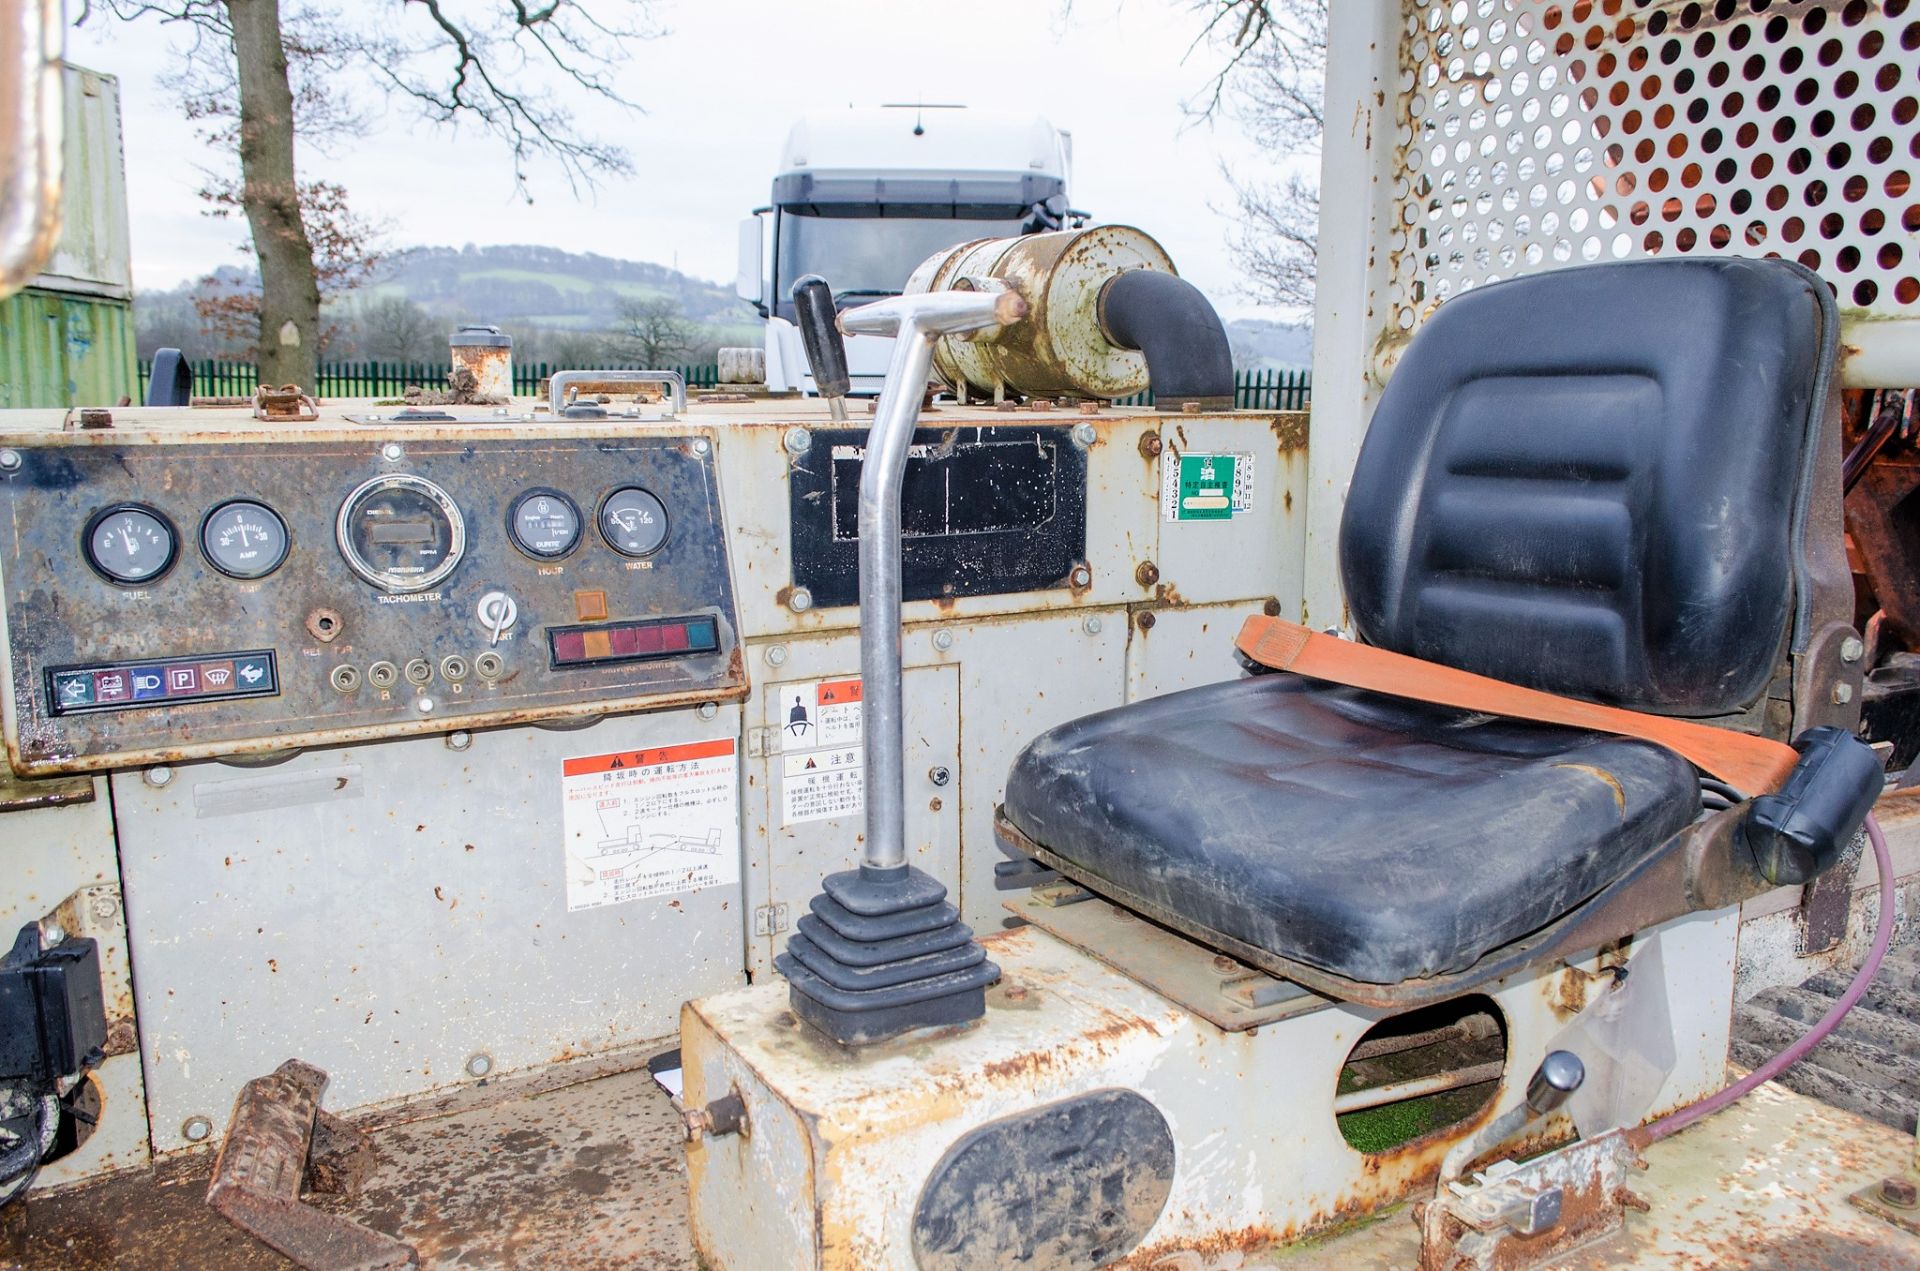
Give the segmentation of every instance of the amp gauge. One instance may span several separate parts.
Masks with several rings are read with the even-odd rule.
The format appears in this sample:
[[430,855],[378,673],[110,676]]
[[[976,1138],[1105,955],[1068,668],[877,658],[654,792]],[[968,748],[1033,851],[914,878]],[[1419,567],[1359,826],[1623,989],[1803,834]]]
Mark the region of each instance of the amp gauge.
[[465,551],[465,519],[452,497],[436,483],[412,474],[393,474],[372,479],[355,489],[341,505],[336,522],[337,546],[350,568],[366,581],[392,594],[427,590],[447,578],[458,565]]
[[112,506],[95,514],[85,528],[83,539],[85,558],[94,570],[111,581],[126,585],[139,585],[163,576],[176,559],[178,543],[174,526],[161,512],[142,504],[131,503]]
[[238,500],[220,505],[208,515],[201,528],[201,545],[207,560],[219,571],[233,578],[248,580],[263,578],[272,573],[286,560],[290,545],[288,530],[281,517],[265,505],[254,501]]
[[578,505],[565,495],[553,490],[537,488],[522,493],[512,504],[509,513],[509,533],[514,544],[529,555],[542,559],[555,559],[569,554],[578,544],[584,526]]

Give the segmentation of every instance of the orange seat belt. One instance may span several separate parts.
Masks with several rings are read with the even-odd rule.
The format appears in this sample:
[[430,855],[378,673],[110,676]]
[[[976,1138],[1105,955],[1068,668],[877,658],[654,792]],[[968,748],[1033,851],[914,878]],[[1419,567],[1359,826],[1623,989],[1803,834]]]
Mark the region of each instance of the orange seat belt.
[[1654,742],[1676,752],[1702,770],[1751,795],[1777,790],[1800,757],[1792,747],[1772,740],[1684,720],[1658,716],[1558,696],[1321,633],[1283,619],[1256,615],[1248,617],[1235,641],[1238,650],[1257,664],[1315,679],[1409,699],[1512,718],[1583,728]]

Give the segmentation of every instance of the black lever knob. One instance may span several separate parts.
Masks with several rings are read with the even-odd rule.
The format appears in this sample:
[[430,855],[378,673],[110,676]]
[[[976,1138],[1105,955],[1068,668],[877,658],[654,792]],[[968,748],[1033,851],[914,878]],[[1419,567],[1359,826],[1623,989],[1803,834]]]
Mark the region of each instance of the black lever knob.
[[1535,1114],[1544,1116],[1560,1107],[1583,1083],[1586,1075],[1583,1062],[1571,1051],[1557,1050],[1548,1053],[1528,1083],[1525,1101],[1528,1108]]
[[811,273],[795,281],[791,294],[795,305],[797,323],[808,362],[819,393],[826,398],[843,398],[850,392],[851,382],[844,341],[838,326],[831,288],[823,277]]

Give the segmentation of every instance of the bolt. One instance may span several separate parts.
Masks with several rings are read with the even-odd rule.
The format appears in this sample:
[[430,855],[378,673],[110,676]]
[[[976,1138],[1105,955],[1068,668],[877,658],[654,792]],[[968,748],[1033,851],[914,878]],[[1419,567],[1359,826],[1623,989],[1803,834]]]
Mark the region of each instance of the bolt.
[[67,938],[67,933],[62,925],[56,921],[48,921],[40,928],[44,947],[52,948],[64,943]]
[[1182,413],[1187,414],[1199,414],[1202,410],[1202,404],[1196,400],[1187,400],[1180,403]]
[[0,471],[16,471],[21,467],[23,461],[20,453],[12,449],[0,449]]
[[697,716],[703,720],[710,720],[716,717],[718,710],[717,702],[702,702],[697,709]]
[[1100,616],[1094,615],[1086,618],[1083,624],[1084,631],[1089,635],[1097,635],[1103,630],[1103,624]]
[[928,780],[936,787],[944,787],[949,784],[951,777],[950,771],[946,766],[936,765],[928,770]]
[[1231,972],[1238,969],[1238,964],[1231,958],[1225,955],[1216,955],[1212,961],[1214,969],[1223,972]]
[[484,1078],[492,1071],[493,1062],[490,1056],[484,1053],[476,1053],[466,1060],[465,1069],[468,1074],[475,1078]]
[[1913,1208],[1920,1204],[1920,1192],[1913,1177],[1891,1176],[1882,1180],[1879,1186],[1879,1193],[1882,1200],[1891,1205],[1902,1208]]
[[384,459],[391,461],[396,461],[403,457],[404,452],[401,444],[390,442],[384,445],[381,452]]
[[1156,564],[1151,561],[1143,561],[1137,567],[1135,573],[1136,582],[1142,587],[1151,587],[1160,580],[1160,573]]
[[1071,439],[1076,447],[1083,450],[1090,448],[1097,441],[1098,432],[1094,425],[1087,423],[1075,424],[1071,432]]
[[470,748],[472,741],[472,734],[465,730],[457,730],[447,735],[445,743],[448,749],[455,751],[464,751]]
[[112,920],[118,912],[119,907],[117,899],[110,895],[103,894],[94,896],[90,902],[90,911],[93,918],[102,921]]
[[193,1116],[185,1120],[181,1127],[181,1134],[189,1142],[198,1143],[206,1141],[211,1137],[213,1130],[212,1122],[206,1116]]
[[789,595],[788,606],[792,612],[798,613],[805,612],[811,609],[813,603],[810,590],[804,587],[793,587]]
[[1864,652],[1864,643],[1856,636],[1847,636],[1842,641],[1840,647],[1840,655],[1842,660],[1847,663],[1853,663],[1859,661]]
[[779,667],[786,663],[789,653],[784,645],[775,645],[767,648],[764,655],[766,661],[770,666]]
[[809,430],[801,426],[788,429],[783,438],[783,446],[788,453],[797,456],[805,454],[811,449],[811,436]]
[[1097,415],[1102,407],[1102,402],[1095,400],[1083,400],[1078,403],[1078,411],[1083,415]]
[[1085,587],[1090,584],[1091,576],[1089,568],[1084,565],[1077,565],[1071,570],[1070,577],[1071,585],[1075,587]]
[[953,642],[953,636],[950,630],[941,629],[933,633],[932,644],[936,650],[943,651],[951,649]]
[[152,788],[158,789],[163,788],[170,784],[174,778],[174,771],[166,765],[156,765],[145,770],[142,775],[143,781]]
[[1156,623],[1157,619],[1152,611],[1145,611],[1138,614],[1137,625],[1141,631],[1150,630]]
[[1005,996],[1008,1001],[1013,1002],[1024,1001],[1028,995],[1028,991],[1024,986],[1014,985],[1005,989]]
[[1845,682],[1834,686],[1832,693],[1832,701],[1837,705],[1844,705],[1850,702],[1853,696],[1853,687]]
[[1276,599],[1270,598],[1263,603],[1263,613],[1268,617],[1278,616],[1281,610],[1280,602]]
[[695,455],[700,456],[705,456],[711,448],[710,444],[705,438],[699,438],[694,440],[692,448]]
[[1137,447],[1142,457],[1148,459],[1157,458],[1163,451],[1163,441],[1156,431],[1142,434]]

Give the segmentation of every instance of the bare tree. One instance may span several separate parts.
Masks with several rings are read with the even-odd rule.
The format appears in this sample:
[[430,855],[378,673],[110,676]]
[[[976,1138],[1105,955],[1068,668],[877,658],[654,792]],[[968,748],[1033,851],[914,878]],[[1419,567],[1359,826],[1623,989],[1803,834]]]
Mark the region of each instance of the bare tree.
[[[1232,121],[1280,162],[1317,155],[1324,126],[1323,106],[1329,0],[1195,0],[1193,7],[1208,18],[1195,44],[1213,47],[1225,61],[1189,110],[1196,118]],[[1222,166],[1233,192],[1238,219],[1228,238],[1229,250],[1246,276],[1245,292],[1252,298],[1289,309],[1309,309],[1313,303],[1318,212],[1318,183],[1296,173],[1264,177],[1241,174]]]
[[339,186],[299,180],[296,137],[320,150],[366,129],[357,103],[384,95],[433,124],[473,123],[508,146],[516,191],[529,192],[531,159],[549,155],[575,192],[602,176],[631,170],[625,149],[582,135],[565,103],[538,82],[543,71],[570,91],[635,109],[617,88],[629,41],[658,34],[648,20],[651,0],[513,0],[478,10],[437,0],[381,0],[378,14],[344,11],[340,0],[241,0],[83,0],[80,23],[99,13],[126,21],[150,17],[191,32],[172,85],[211,150],[233,149],[239,178],[215,170],[204,193],[217,212],[239,210],[246,217],[261,281],[256,313],[208,314],[210,322],[251,323],[264,381],[312,384],[325,331],[319,318],[323,290],[340,290],[364,278],[375,256],[367,226],[351,217]]
[[680,304],[664,296],[640,300],[626,300],[621,304],[619,320],[612,334],[612,344],[618,356],[650,369],[658,369],[690,350],[699,333],[696,327],[684,317]]
[[390,295],[369,301],[361,306],[357,318],[359,352],[361,356],[383,357],[408,361],[423,361],[445,345],[435,338],[442,324],[417,303],[402,296]]

